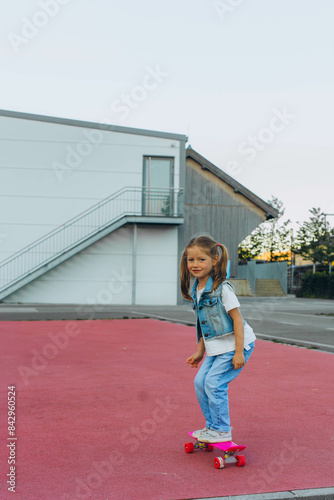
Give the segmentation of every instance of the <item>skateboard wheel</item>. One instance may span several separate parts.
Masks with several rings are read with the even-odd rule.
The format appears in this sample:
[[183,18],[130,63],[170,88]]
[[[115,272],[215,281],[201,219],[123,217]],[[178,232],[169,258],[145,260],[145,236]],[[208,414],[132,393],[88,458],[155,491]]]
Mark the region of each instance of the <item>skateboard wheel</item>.
[[207,449],[208,452],[212,452],[214,450],[214,446],[210,444],[208,444],[206,449]]
[[237,463],[236,461],[236,465],[239,467],[242,467],[246,465],[246,460],[245,456],[241,455],[236,455],[236,458],[235,456]]
[[186,453],[190,453],[194,452],[194,444],[192,443],[186,443],[185,446],[185,451]]
[[216,457],[214,460],[214,465],[216,469],[220,469],[225,467],[225,459],[222,457]]

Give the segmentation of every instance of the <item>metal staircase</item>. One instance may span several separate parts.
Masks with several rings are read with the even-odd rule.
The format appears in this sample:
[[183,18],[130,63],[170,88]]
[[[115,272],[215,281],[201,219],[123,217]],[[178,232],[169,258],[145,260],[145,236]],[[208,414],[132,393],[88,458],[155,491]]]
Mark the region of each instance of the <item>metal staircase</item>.
[[125,187],[49,233],[21,250],[6,260],[0,263],[0,300],[4,298],[59,264],[108,234],[127,222],[170,223],[179,224],[183,222],[182,201],[183,190],[175,188],[168,189],[129,187]]

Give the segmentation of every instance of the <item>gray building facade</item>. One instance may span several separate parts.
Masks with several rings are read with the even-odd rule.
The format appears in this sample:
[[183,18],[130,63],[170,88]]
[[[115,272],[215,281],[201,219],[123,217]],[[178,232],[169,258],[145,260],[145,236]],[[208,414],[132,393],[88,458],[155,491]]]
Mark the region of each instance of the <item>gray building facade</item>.
[[213,238],[226,246],[230,257],[230,274],[232,278],[238,277],[238,246],[259,224],[268,219],[277,217],[277,210],[250,191],[189,146],[186,151],[186,172],[184,218],[184,234],[186,243],[195,235],[202,234],[210,234]]

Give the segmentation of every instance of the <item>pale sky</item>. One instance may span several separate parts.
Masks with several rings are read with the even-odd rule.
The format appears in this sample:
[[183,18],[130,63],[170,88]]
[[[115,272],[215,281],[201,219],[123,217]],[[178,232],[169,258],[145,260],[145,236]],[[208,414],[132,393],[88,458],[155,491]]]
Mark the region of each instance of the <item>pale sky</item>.
[[[326,213],[334,213],[334,143],[333,139],[334,87],[333,51],[334,47],[334,0],[182,0],[140,0],[16,0],[12,2],[0,0],[1,18],[0,108],[10,110],[98,122],[108,122],[117,125],[186,134],[192,147],[264,200],[274,195],[284,202],[287,217],[295,223],[308,219],[310,207],[319,207]],[[334,216],[327,219],[334,227]]]

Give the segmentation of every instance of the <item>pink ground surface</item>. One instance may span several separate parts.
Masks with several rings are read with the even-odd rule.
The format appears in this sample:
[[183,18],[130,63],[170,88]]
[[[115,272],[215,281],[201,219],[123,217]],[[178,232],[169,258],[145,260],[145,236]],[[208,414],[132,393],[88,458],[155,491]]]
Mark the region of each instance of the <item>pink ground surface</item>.
[[241,375],[230,385],[230,408],[234,441],[246,445],[247,466],[239,469],[233,465],[218,471],[213,466],[214,453],[201,452],[190,454],[184,453],[184,443],[189,441],[188,431],[201,428],[204,424],[193,388],[194,371],[184,362],[196,349],[194,328],[152,320],[124,320],[13,322],[0,322],[1,356],[1,395],[0,498],[12,498],[6,483],[9,470],[7,440],[7,385],[16,384],[17,438],[15,450],[16,468],[16,499],[109,499],[186,499],[333,486],[333,388],[333,355],[259,340],[252,357]]

